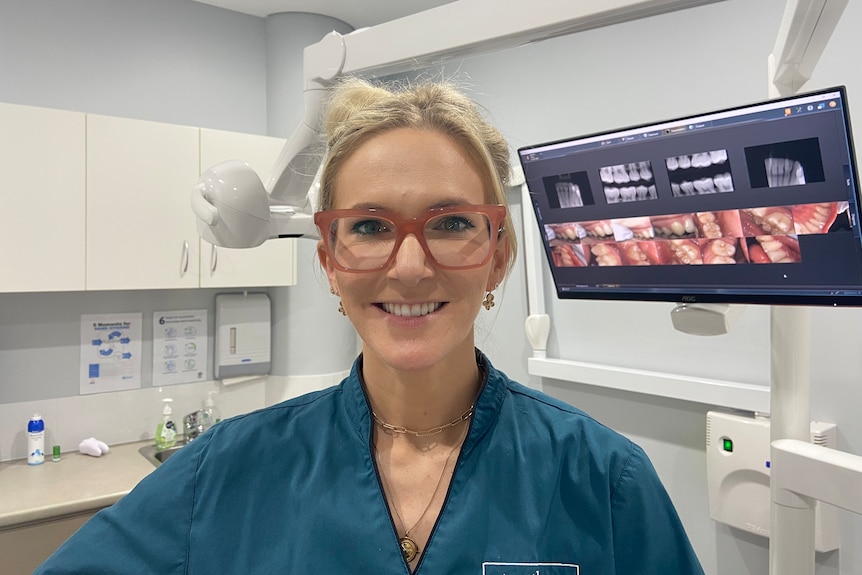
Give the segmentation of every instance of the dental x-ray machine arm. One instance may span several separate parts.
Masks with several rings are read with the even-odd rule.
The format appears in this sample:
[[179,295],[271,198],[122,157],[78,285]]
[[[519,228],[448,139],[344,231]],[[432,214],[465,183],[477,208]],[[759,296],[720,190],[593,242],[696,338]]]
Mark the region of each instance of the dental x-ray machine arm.
[[[820,500],[862,515],[862,457],[809,443],[810,411],[810,325],[808,308],[773,306],[770,313],[771,353],[771,499],[770,575],[811,575],[815,569],[814,500]],[[769,96],[775,97],[795,94],[810,77],[832,34],[849,0],[788,0],[773,50],[769,58]]]
[[513,47],[541,40],[719,1],[713,0],[536,0],[530,2],[502,3],[492,0],[460,0],[424,12],[343,35],[333,32],[304,50],[304,117],[282,151],[265,187],[255,172],[243,162],[236,160],[216,165],[206,171],[192,193],[191,201],[200,237],[216,245],[231,248],[256,247],[271,237],[318,237],[312,219],[317,190],[313,185],[324,152],[320,138],[320,110],[328,89],[339,76],[350,74],[386,75],[426,67],[449,60]]

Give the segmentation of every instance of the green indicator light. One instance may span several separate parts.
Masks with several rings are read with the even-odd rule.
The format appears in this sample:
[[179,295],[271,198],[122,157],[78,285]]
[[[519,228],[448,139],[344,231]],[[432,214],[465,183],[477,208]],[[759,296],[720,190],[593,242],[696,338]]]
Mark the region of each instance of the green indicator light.
[[728,452],[732,452],[733,450],[733,441],[730,439],[725,438],[723,441],[723,450]]

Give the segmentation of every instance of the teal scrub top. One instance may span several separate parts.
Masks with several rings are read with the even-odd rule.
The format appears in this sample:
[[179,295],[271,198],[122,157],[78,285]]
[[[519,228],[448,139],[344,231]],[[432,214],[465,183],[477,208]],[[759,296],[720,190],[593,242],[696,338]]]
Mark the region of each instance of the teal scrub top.
[[[36,574],[212,574],[408,574],[373,456],[371,411],[361,381],[361,356],[346,379],[336,386],[219,423],[170,458],[117,503],[94,516],[37,570]],[[646,454],[637,445],[573,407],[508,379],[477,352],[486,377],[439,517],[415,570],[415,574],[572,575],[704,574],[673,506]]]

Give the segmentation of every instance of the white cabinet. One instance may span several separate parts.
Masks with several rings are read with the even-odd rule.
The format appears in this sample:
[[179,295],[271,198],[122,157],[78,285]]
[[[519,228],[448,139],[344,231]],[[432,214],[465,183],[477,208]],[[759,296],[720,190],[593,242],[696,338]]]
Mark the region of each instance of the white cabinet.
[[[200,287],[249,287],[294,285],[296,280],[296,239],[269,240],[260,246],[249,249],[233,249],[216,247],[201,238],[200,243]],[[200,141],[201,151],[201,172],[217,163],[228,160],[242,160],[249,164],[266,182],[284,144],[284,139],[205,129],[201,129]]]
[[85,114],[79,113],[6,104],[0,106],[0,173],[2,177],[0,188],[0,211],[3,215],[0,227],[0,292],[51,291],[69,291],[85,289],[85,170]]
[[267,178],[284,144],[282,139],[146,121],[6,104],[0,104],[0,213],[4,214],[0,231],[0,292],[21,292],[283,286],[296,284],[296,239],[270,240],[258,248],[243,250],[216,248],[199,238],[189,198],[202,170],[227,159],[240,159],[250,164],[262,177]]
[[190,193],[199,176],[199,132],[197,128],[105,116],[87,115],[87,187],[86,290],[194,288],[199,286],[199,240],[189,202]]

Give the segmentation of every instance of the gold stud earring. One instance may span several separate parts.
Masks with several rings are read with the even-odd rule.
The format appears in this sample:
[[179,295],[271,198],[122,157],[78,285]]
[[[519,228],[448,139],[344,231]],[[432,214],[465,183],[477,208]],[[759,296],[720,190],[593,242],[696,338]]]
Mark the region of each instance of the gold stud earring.
[[491,308],[495,306],[493,293],[489,291],[486,295],[482,303],[486,310],[490,310]]

